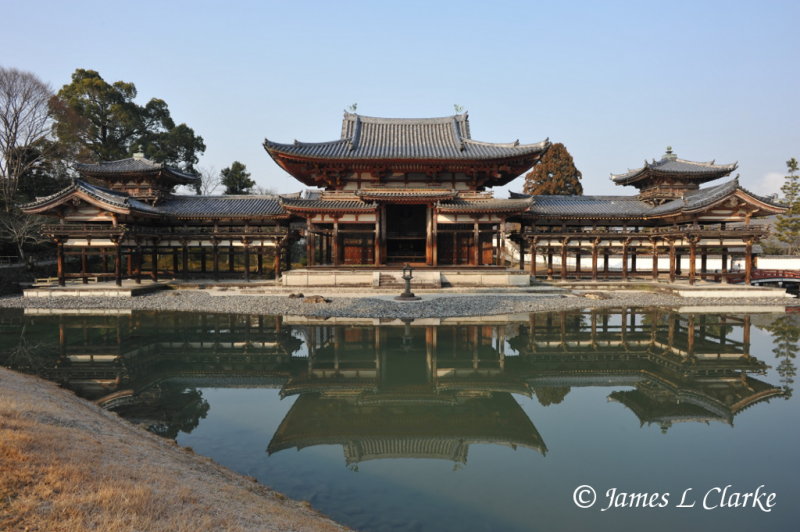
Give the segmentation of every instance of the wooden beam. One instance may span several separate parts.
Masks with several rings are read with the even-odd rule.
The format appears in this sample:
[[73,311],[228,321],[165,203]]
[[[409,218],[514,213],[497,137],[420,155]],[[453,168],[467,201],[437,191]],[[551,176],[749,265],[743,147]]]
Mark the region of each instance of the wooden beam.
[[696,237],[691,237],[690,240],[689,253],[690,251],[689,277],[689,281],[690,285],[694,285],[696,280],[696,247],[697,241]]

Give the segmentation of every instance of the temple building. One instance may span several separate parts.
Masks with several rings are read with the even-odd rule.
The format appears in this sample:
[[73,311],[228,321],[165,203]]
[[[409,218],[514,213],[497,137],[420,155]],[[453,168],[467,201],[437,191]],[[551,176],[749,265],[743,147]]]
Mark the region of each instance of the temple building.
[[[642,277],[673,280],[677,278],[725,280],[735,259],[741,263],[749,284],[754,245],[769,232],[767,226],[750,223],[754,219],[783,212],[784,207],[741,188],[737,178],[701,188],[702,184],[731,175],[738,165],[685,161],[668,149],[662,159],[611,177],[616,184],[636,187],[638,194],[626,196],[531,196],[513,193],[508,199],[494,198],[490,188],[507,184],[534,166],[551,145],[548,140],[532,144],[473,141],[467,114],[421,119],[377,118],[345,112],[339,139],[326,142],[282,144],[266,139],[263,146],[277,164],[304,185],[315,188],[289,195],[209,196],[175,195],[175,185],[193,185],[198,178],[138,156],[120,161],[75,165],[81,177],[66,189],[23,206],[24,213],[56,216],[60,221],[44,230],[58,245],[59,284],[71,277],[87,280],[111,277],[120,285],[123,278],[196,277],[281,278],[289,286],[340,284],[380,286],[398,281],[390,274],[406,263],[418,268],[417,281],[434,286],[461,284],[529,284],[531,277],[605,279]],[[293,258],[305,266],[289,272],[291,243],[304,241],[306,256]],[[66,255],[80,256],[68,273]],[[717,267],[709,268],[709,256],[713,257]]]

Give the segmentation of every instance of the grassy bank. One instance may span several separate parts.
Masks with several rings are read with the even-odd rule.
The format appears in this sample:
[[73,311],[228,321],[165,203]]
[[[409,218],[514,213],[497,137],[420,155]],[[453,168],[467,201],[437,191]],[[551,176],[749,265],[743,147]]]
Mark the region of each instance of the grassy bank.
[[191,531],[220,530],[231,531],[344,530],[340,526],[320,515],[303,503],[289,500],[284,496],[139,428],[51,383],[0,368],[0,530],[65,531],[101,530],[105,532],[142,531]]

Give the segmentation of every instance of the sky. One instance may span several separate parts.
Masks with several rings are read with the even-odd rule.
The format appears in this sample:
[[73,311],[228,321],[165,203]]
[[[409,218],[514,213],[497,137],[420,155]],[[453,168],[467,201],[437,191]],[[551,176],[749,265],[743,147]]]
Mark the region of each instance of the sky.
[[[166,100],[176,123],[185,122],[204,138],[207,148],[198,166],[218,171],[237,160],[243,162],[259,185],[284,193],[304,188],[272,161],[261,146],[265,137],[280,142],[333,140],[339,138],[343,110],[356,102],[358,114],[386,117],[428,117],[453,115],[456,103],[469,112],[472,137],[480,141],[536,143],[546,138],[566,145],[582,174],[585,194],[634,194],[636,190],[612,185],[609,176],[660,158],[668,145],[684,160],[738,162],[741,185],[761,195],[779,192],[789,157],[800,157],[800,60],[800,1],[547,1],[415,1],[390,2],[312,1],[80,1],[0,0],[0,66],[29,70],[58,90],[77,68],[96,69],[107,82],[122,80],[136,84],[140,105],[154,97]],[[506,198],[506,189],[522,190],[522,177],[495,192]]]

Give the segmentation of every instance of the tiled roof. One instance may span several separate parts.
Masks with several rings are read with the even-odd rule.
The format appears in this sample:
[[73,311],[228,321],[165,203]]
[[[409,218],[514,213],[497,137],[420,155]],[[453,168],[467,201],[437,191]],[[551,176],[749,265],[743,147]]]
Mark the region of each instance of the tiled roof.
[[198,177],[168,166],[162,163],[156,163],[147,159],[138,157],[114,161],[102,162],[95,164],[86,164],[76,163],[75,168],[84,175],[101,177],[119,174],[143,174],[159,172],[173,179],[173,181],[184,184],[193,184],[200,180]]
[[490,160],[516,156],[537,155],[543,153],[549,146],[549,140],[534,144],[521,145],[518,141],[510,143],[490,143],[471,140],[467,113],[447,117],[414,119],[369,117],[345,112],[342,128],[341,139],[327,142],[309,143],[296,141],[292,144],[282,144],[265,139],[264,146],[273,157],[278,153],[303,157],[335,159],[399,159]]
[[[533,204],[530,211],[533,215],[596,218],[642,218],[672,214],[699,209],[729,196],[739,190],[744,190],[739,185],[737,178],[722,184],[689,192],[683,197],[655,206],[631,196],[577,196],[543,195],[531,197]],[[763,202],[775,206],[780,206],[770,200],[745,191],[746,193]],[[525,195],[514,193],[511,198],[525,197]]]
[[350,200],[346,199],[340,200],[316,199],[300,199],[281,197],[281,205],[288,210],[301,210],[305,211],[309,210],[322,211],[362,211],[371,212],[376,210],[376,205],[359,200]]
[[534,201],[530,198],[504,199],[492,199],[473,201],[463,200],[465,199],[457,199],[439,202],[436,208],[441,212],[520,212],[528,209]]
[[148,204],[130,197],[127,194],[91,184],[82,180],[75,180],[71,185],[60,191],[48,196],[38,198],[34,201],[19,207],[24,210],[32,209],[56,202],[76,192],[81,192],[99,201],[115,207],[137,211],[144,213],[155,214],[159,214],[159,209]]
[[269,217],[285,215],[286,211],[281,207],[279,197],[274,195],[234,195],[208,196],[176,195],[158,204],[158,208],[161,213],[179,218],[206,217]]
[[611,174],[611,179],[617,184],[625,185],[643,180],[652,175],[667,174],[690,179],[694,181],[703,182],[726,176],[737,168],[737,163],[719,165],[714,162],[696,162],[680,159],[668,148],[666,153],[660,161],[645,162],[643,167],[620,174]]
[[457,196],[458,192],[454,190],[434,190],[412,189],[403,189],[395,190],[382,189],[378,190],[358,190],[355,195],[365,199],[373,199],[377,200],[384,199],[388,199],[401,200],[405,198],[414,199],[440,199],[453,198]]

